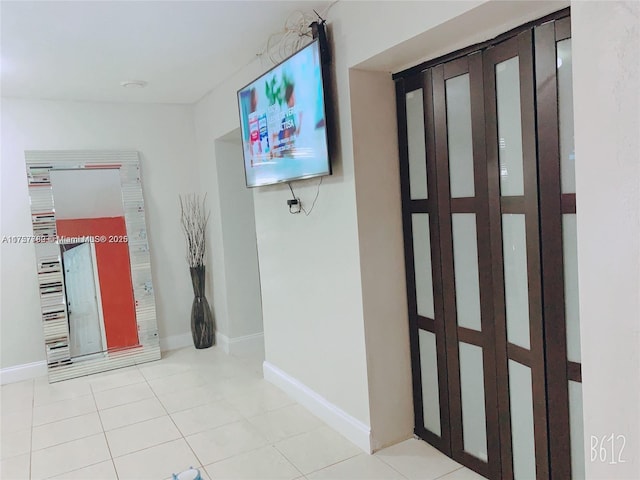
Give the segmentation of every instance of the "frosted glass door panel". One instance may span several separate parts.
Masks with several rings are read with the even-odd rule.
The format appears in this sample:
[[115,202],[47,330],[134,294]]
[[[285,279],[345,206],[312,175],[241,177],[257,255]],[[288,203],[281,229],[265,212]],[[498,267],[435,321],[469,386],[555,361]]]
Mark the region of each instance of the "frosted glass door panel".
[[426,429],[439,436],[441,435],[439,393],[437,360],[436,339],[435,335],[431,332],[423,330],[419,330],[419,340],[422,392],[424,426]]
[[410,199],[426,199],[428,194],[427,185],[427,179],[426,160],[424,118],[423,93],[421,88],[406,94],[407,137],[408,143],[409,169]]
[[412,224],[413,238],[414,258],[417,310],[418,315],[429,318],[434,319],[434,307],[431,256],[430,241],[429,214],[412,214]]
[[446,96],[447,127],[451,198],[475,196],[474,183],[473,154],[469,74],[465,74],[450,79],[445,82]]
[[585,479],[584,435],[583,420],[582,393],[582,387],[580,382],[569,381],[569,412],[570,426],[571,448],[571,461],[572,479],[577,480]]
[[572,78],[571,38],[557,42],[557,65],[558,99],[560,156],[561,162],[561,179],[562,193],[575,193],[576,189],[575,184],[575,161],[574,138],[573,109]]
[[487,462],[487,448],[485,402],[484,379],[482,349],[478,346],[460,342],[459,346],[460,380],[462,409],[463,439],[464,451],[482,460]]
[[521,214],[502,214],[502,221],[504,276],[505,300],[507,327],[507,337],[508,341],[526,349],[530,349],[529,318],[529,307],[526,246],[525,215]]
[[567,335],[567,359],[574,362],[581,362],[580,331],[578,286],[577,234],[576,219],[576,214],[563,214],[563,243],[565,306],[566,327]]
[[452,214],[452,227],[456,296],[457,320],[458,325],[464,327],[476,330],[481,330],[481,320],[478,263],[476,224],[476,215],[471,213]]
[[508,365],[511,418],[513,466],[515,480],[531,480],[536,478],[533,407],[531,375],[530,368],[514,361],[509,359]]
[[524,194],[523,170],[523,157],[520,102],[519,61],[518,56],[495,65],[496,80],[497,116],[499,144],[500,186],[502,196],[520,196]]

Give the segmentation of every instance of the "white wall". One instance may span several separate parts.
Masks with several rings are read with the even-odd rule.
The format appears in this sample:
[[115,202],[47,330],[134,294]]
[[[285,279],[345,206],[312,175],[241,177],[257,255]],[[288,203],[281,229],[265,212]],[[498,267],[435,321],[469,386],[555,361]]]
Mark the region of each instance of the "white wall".
[[77,219],[124,216],[124,210],[121,187],[120,171],[116,169],[85,169],[83,170],[54,170],[50,172],[51,189],[55,202],[56,220],[65,219]]
[[[572,30],[576,171],[579,281],[586,472],[589,479],[640,479],[640,147],[640,2],[572,2]],[[605,444],[606,460],[591,461],[591,436],[602,437],[615,435],[615,455],[623,448],[621,434],[627,439],[622,456],[626,463],[611,464],[611,443]]]
[[[335,175],[324,181],[317,204],[310,217],[289,215],[286,200],[291,196],[286,186],[253,189],[267,361],[278,367],[363,423],[369,424],[368,398],[357,246],[357,226],[352,164],[346,173],[339,156],[334,163]],[[208,178],[202,189],[215,196],[217,182],[215,141],[239,127],[235,91],[264,71],[258,60],[223,83],[196,105],[196,125],[202,178]],[[318,180],[311,180],[295,189],[307,206],[312,202]],[[218,222],[212,228],[212,238],[222,244],[222,225]],[[217,276],[224,261],[213,256],[212,263]],[[224,278],[213,282],[220,285]]]
[[[197,190],[196,155],[193,116],[193,107],[169,105],[143,105],[27,100],[3,98],[1,106],[2,118],[1,235],[28,235],[32,233],[24,156],[24,150],[131,149],[141,153],[143,187],[152,260],[152,269],[160,337],[165,343],[190,332],[190,308],[193,295],[184,253],[185,245],[179,222],[178,194]],[[44,347],[35,269],[34,246],[27,244],[0,244],[2,254],[0,323],[1,333],[1,368],[45,360]]]

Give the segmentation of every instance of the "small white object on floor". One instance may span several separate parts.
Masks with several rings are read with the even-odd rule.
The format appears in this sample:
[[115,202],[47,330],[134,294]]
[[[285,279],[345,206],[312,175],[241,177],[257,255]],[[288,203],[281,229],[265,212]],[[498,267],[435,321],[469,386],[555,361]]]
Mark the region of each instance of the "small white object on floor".
[[202,480],[199,470],[192,467],[178,474],[172,474],[172,480]]

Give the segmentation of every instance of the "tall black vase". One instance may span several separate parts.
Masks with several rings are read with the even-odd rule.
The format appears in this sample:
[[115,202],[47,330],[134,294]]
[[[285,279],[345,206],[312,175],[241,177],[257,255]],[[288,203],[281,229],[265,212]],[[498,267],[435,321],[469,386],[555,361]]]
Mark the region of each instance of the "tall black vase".
[[205,296],[204,290],[205,286],[205,266],[200,266],[196,267],[190,267],[190,272],[195,296],[193,301],[191,313],[191,328],[194,345],[196,349],[202,349],[211,347],[214,342],[214,322],[210,307]]

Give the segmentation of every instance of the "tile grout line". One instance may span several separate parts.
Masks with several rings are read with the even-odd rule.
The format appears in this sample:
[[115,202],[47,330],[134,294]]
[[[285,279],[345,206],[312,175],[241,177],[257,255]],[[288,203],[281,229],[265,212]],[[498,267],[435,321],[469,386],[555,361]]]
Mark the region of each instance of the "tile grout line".
[[[396,472],[401,476],[406,479],[410,479],[409,478],[394,467],[383,459],[379,457],[375,457],[379,460],[390,468],[395,472]],[[375,456],[375,453],[371,455],[374,456]]]
[[[195,452],[185,437],[182,431],[178,426],[173,418],[165,406],[162,402],[144,374],[141,372],[147,384],[151,390],[154,396],[160,404],[163,409],[168,417],[179,433],[182,439],[185,443],[191,452],[200,464],[202,464],[198,466],[204,470],[204,465],[201,459],[197,456]],[[170,441],[175,441],[174,439]]]
[[[62,445],[94,436],[98,435],[104,432],[104,430],[100,432],[95,432],[78,437],[71,440],[67,440],[62,442],[53,444],[37,449],[32,449],[33,452],[38,452],[50,448],[57,447]],[[98,412],[90,412],[83,415],[90,415]],[[77,417],[71,417],[74,418],[79,418]],[[66,420],[61,421],[67,421]]]
[[[398,470],[392,465],[386,461],[381,457],[377,457],[377,458],[388,466],[402,476],[408,479],[409,478]],[[460,466],[433,479],[431,480],[437,480],[442,478],[443,477],[461,469],[465,468],[464,465],[457,464],[460,465]],[[372,456],[377,456],[378,451],[373,453]],[[446,458],[455,462],[455,460],[445,456]],[[391,447],[394,445],[392,445],[388,447],[384,447],[387,448]],[[422,440],[418,440],[422,442],[424,441]],[[385,449],[380,450],[381,451]],[[412,439],[407,439],[410,440]]]
[[28,478],[31,479],[32,477],[32,468],[33,446],[33,440],[34,420],[35,398],[35,379],[31,379],[32,387],[32,398],[31,421],[31,436],[30,440],[29,461],[29,469]]
[[[36,406],[36,387],[35,383],[40,377],[33,379],[29,379],[29,388],[31,397],[30,402],[30,407],[26,407],[30,412],[30,426],[28,430],[30,434],[29,441],[29,447],[28,456],[29,456],[27,476],[29,479],[33,477],[32,467],[33,457],[33,453],[36,451],[44,450],[74,441],[81,440],[88,437],[98,435],[102,433],[105,438],[109,452],[109,456],[113,464],[113,457],[111,453],[102,422],[94,392],[90,382],[88,383],[89,393],[75,397],[71,397],[67,399],[62,399]],[[34,430],[37,428],[69,420],[94,413],[91,411],[76,415],[47,422],[37,425],[34,424],[35,409],[80,398],[88,397],[90,394],[92,397],[92,402],[95,408],[95,412],[98,416],[102,431],[94,433],[70,440],[66,442],[62,442],[51,445],[38,450],[33,449]],[[92,466],[104,462],[103,461],[84,466],[77,469],[70,470],[69,472],[63,472],[55,475],[60,475]],[[105,391],[121,387],[114,387],[111,389],[105,389]],[[132,385],[136,383],[135,381],[134,383],[128,385]],[[46,379],[46,376],[41,377]],[[142,375],[145,380],[147,379]]]
[[300,468],[299,468],[281,451],[276,447],[275,443],[270,446],[274,449],[296,470],[300,473],[300,475],[306,479],[306,474],[302,472]]
[[[114,467],[117,479],[119,476],[118,472],[115,466],[115,458],[123,457],[132,454],[136,453],[168,443],[178,440],[179,439],[173,439],[162,442],[156,445],[149,446],[141,449],[129,452],[118,457],[114,457],[111,451],[104,427],[100,414],[101,409],[98,408],[97,403],[95,399],[95,393],[92,389],[92,394],[94,402],[96,406],[96,412],[100,421],[102,428],[102,432],[105,437],[105,440],[109,451],[110,459]],[[102,390],[97,393],[114,389],[133,385],[137,384],[146,383],[149,387],[154,396],[148,398],[156,398],[167,415],[175,425],[182,438],[186,440],[179,429],[162,403],[157,396],[155,392],[142,372],[140,372],[145,380],[138,382],[136,382],[118,387]],[[106,408],[101,410],[108,410],[112,408],[116,408],[121,406],[128,405],[141,401],[148,400],[143,398],[142,400],[131,402],[124,404],[112,407]],[[93,464],[82,467],[78,469],[71,470],[70,472],[64,472],[60,474],[68,473],[92,466],[103,462],[98,462]],[[161,417],[153,417],[155,418],[134,422],[130,424],[131,425],[142,423],[145,421],[152,420]],[[83,414],[72,417],[67,418],[69,419],[78,417],[87,414]],[[98,435],[96,434],[92,434],[81,438],[86,438],[89,436]],[[194,457],[200,461],[198,457],[196,456],[194,451]],[[68,442],[64,442],[55,445],[61,445]],[[123,428],[129,426],[127,425],[117,428]],[[77,439],[73,440],[70,441],[79,440]],[[48,422],[51,423],[56,423],[54,422]],[[63,421],[68,419],[63,419]]]
[[[38,450],[37,451],[61,445],[93,436],[98,435],[102,433],[105,439],[110,459],[114,468],[114,471],[116,475],[116,478],[120,478],[115,467],[114,458],[111,451],[106,435],[100,414],[100,410],[98,407],[97,402],[95,398],[95,393],[92,386],[90,381],[88,381],[90,392],[89,394],[56,401],[48,404],[40,405],[37,407],[42,407],[53,404],[70,400],[71,399],[81,398],[91,396],[96,409],[95,411],[98,417],[102,431],[97,433],[94,433],[87,435],[71,440],[64,442],[57,443]],[[65,421],[94,413],[94,412],[88,412],[49,422],[44,423],[40,425],[34,426],[33,423],[33,409],[36,409],[35,402],[35,386],[34,384],[32,415],[32,439],[33,437],[33,428],[39,427]],[[80,470],[102,463],[107,460],[94,463],[75,469],[55,475],[53,476],[61,475],[72,472]],[[128,386],[133,385],[137,383],[143,383],[141,382],[133,382],[133,383],[107,389],[101,390],[99,393],[106,391]],[[33,448],[33,443],[31,442],[30,457],[34,451]],[[54,478],[52,477],[45,477],[48,478]],[[129,403],[135,403],[134,401]],[[117,408],[115,407],[109,407],[112,408]]]
[[109,460],[104,460],[94,463],[78,468],[65,472],[59,473],[52,476],[44,477],[43,480],[51,480],[57,477],[82,470],[99,464],[107,461]]
[[[211,463],[208,465],[213,465],[237,456],[251,453],[270,445],[270,440],[267,438],[259,431],[255,427],[244,414],[237,409],[231,401],[234,397],[243,395],[254,390],[251,388],[246,392],[240,392],[230,396],[223,394],[221,401],[223,401],[231,407],[233,411],[240,415],[240,419],[217,426],[213,428],[194,433],[191,435],[195,435],[227,426],[231,425],[235,423],[245,422],[255,430],[257,434],[267,442],[266,444],[258,447],[252,448],[246,451],[234,454]],[[211,479],[211,476],[200,458],[194,453],[196,452],[192,450],[197,459],[202,462],[202,468]],[[235,377],[226,377],[220,382],[226,382]],[[189,446],[191,448],[191,446],[185,436],[185,440]]]
[[[237,396],[241,396],[247,394],[247,392],[242,392],[230,397],[223,396],[223,398],[208,403],[216,403],[222,401],[229,405],[234,411],[240,415],[240,419],[219,425],[215,427],[193,433],[186,436],[192,436],[202,434],[206,432],[216,430],[237,423],[246,422],[265,442],[265,444],[222,458],[208,464],[211,465],[230,459],[239,455],[243,455],[251,453],[266,447],[271,447],[275,448],[275,443],[273,442],[259,431],[256,428],[249,419],[268,413],[274,410],[269,410],[250,417],[246,416],[235,407],[231,401]],[[191,446],[187,438],[183,434],[183,437],[191,449],[197,459],[201,462],[201,466],[209,476],[207,469],[206,471],[207,466],[197,455]],[[179,413],[190,409],[185,409],[172,413]],[[279,408],[285,408],[292,405],[287,405]],[[225,378],[225,381],[230,379],[231,378]],[[292,466],[299,471],[293,464]],[[249,389],[249,392],[254,389]],[[178,430],[182,433],[179,427]]]
[[[234,395],[228,396],[222,393],[222,398],[208,403],[212,403],[223,402],[230,406],[236,413],[240,415],[240,419],[225,423],[212,428],[192,433],[186,436],[198,435],[208,431],[214,430],[243,421],[248,423],[254,430],[255,427],[249,419],[269,412],[268,411],[251,417],[246,416],[236,408],[230,401],[236,396],[241,396],[253,390],[249,388],[247,392],[240,392]],[[268,447],[273,448],[280,453],[270,439],[266,437],[260,432],[256,431],[266,442],[265,444],[255,448],[223,458],[217,460],[208,465],[212,465],[240,455],[251,453],[263,448]],[[167,413],[196,459],[200,462],[200,466],[205,472],[211,478],[205,464],[196,453],[187,439],[175,422],[171,414],[167,410]],[[304,474],[283,455],[283,456],[304,478]],[[226,377],[221,381],[227,381],[234,377]],[[173,413],[189,410],[188,408]],[[155,390],[150,386],[152,390],[157,397]],[[205,378],[205,385],[209,384]],[[158,399],[166,410],[159,398]]]
[[[93,463],[79,468],[49,476],[44,477],[45,480],[51,479],[55,477],[83,469],[103,462],[104,460],[99,462]],[[92,436],[99,435],[99,433],[96,433],[65,442],[62,442],[57,444],[51,445],[39,450],[45,450],[45,449],[61,445]],[[73,418],[75,418],[93,413],[92,411],[87,413],[70,417],[53,422],[49,422],[38,426],[42,426],[51,424],[60,421],[64,421]],[[95,412],[98,416],[100,423],[101,421],[96,404],[96,412]],[[94,399],[92,390],[90,395],[91,395],[93,399],[95,405],[95,397]],[[32,455],[34,451],[33,448],[33,443],[30,453]],[[109,448],[108,443],[105,436],[105,443],[107,444],[107,448]],[[35,403],[35,385],[34,387],[34,405]],[[104,429],[102,432],[104,436]],[[84,396],[89,396],[88,394]],[[65,401],[64,399],[60,401]],[[109,452],[111,457],[110,450]],[[114,468],[115,471],[115,465]]]
[[[118,471],[116,468],[113,455],[111,452],[111,448],[107,439],[106,431],[104,429],[104,424],[102,423],[102,419],[95,396],[91,382],[89,382],[89,388],[91,392],[90,394],[93,400],[93,402],[96,408],[96,412],[95,412],[98,416],[98,420],[103,431],[99,433],[95,433],[71,440],[64,442],[58,443],[54,445],[51,445],[43,449],[49,448],[61,445],[93,436],[98,435],[102,432],[109,454],[109,459],[110,461],[117,479],[119,479]],[[54,475],[50,477],[45,477],[45,479],[51,479],[57,476],[63,475],[81,470],[107,461],[108,460],[103,460],[98,462],[87,465]],[[50,422],[42,425],[48,425],[52,423],[60,422],[79,417],[93,413],[94,412],[89,412],[80,415],[76,415],[72,417],[65,418],[61,420],[56,420],[56,422]],[[112,389],[101,390],[103,391],[112,390]],[[122,386],[128,386],[127,384]],[[116,388],[121,388],[119,387],[113,387]],[[88,395],[82,395],[85,396],[90,396]]]
[[[373,454],[367,454],[364,450],[356,454],[344,459],[328,465],[324,467],[317,469],[302,475],[310,475],[340,464],[350,460],[364,454],[365,455],[373,457]],[[395,472],[405,479],[410,480],[406,476],[396,470],[392,468]],[[385,465],[387,465],[384,461]],[[437,479],[432,479],[435,480]]]
[[[67,420],[85,415],[93,412],[90,411],[82,413],[78,414],[75,414],[68,417],[61,418],[56,420],[50,421],[36,425],[34,423],[33,426],[35,427],[39,427]],[[65,400],[61,400],[58,402],[54,402],[48,405],[34,406],[33,409],[37,408],[41,408],[45,406],[52,405],[56,403],[60,403],[65,402],[69,400],[75,400],[73,399],[67,399]],[[75,399],[88,397],[93,394],[88,394],[81,397],[76,397]],[[33,423],[33,418],[31,422]]]
[[[93,402],[96,408],[95,412],[92,411],[68,417],[34,426],[32,420],[32,430],[38,428],[57,423],[65,422],[70,420],[95,413],[97,414],[102,428],[102,432],[105,432],[102,421],[94,394],[90,385],[89,386],[91,393],[78,397],[60,400],[46,404],[32,407],[34,408],[43,407],[49,405],[74,399],[87,397],[91,395],[93,399]],[[52,444],[42,448],[36,449],[33,448],[33,438],[32,436],[31,451],[38,451],[72,442],[78,440],[99,434],[101,432],[96,432],[88,434],[72,439]],[[110,408],[116,408],[115,406]],[[33,418],[33,411],[32,416]]]
[[[444,478],[446,476],[456,472],[465,468],[462,464],[460,467],[453,470],[435,478],[435,479],[432,480],[436,480]],[[472,472],[475,473],[477,472]]]
[[[128,426],[135,425],[141,423],[159,418],[163,415],[152,417],[142,420],[135,420],[130,423],[126,424],[110,429],[109,431],[113,431],[128,427]],[[156,397],[151,397],[139,400],[138,400],[120,405],[99,410],[100,411],[104,411],[122,407],[124,407],[138,403],[141,403],[152,399]],[[107,432],[106,428],[104,431]]]
[[106,444],[113,469],[117,479],[119,479],[118,472],[116,468],[113,456],[106,434],[100,413],[100,409],[98,408],[97,401],[95,397],[95,393],[93,387],[90,382],[90,387],[92,394],[92,396],[100,424],[104,438]]
[[[191,435],[196,435],[228,426],[234,423],[246,422],[260,437],[266,441],[266,443],[260,446],[251,448],[251,449],[222,458],[208,464],[213,465],[217,463],[225,461],[237,456],[248,454],[267,447],[272,447],[286,459],[295,469],[299,471],[302,476],[305,475],[283,454],[277,448],[275,443],[302,435],[307,432],[299,433],[279,440],[273,441],[260,432],[249,420],[249,417],[244,416],[241,412],[239,412],[242,418],[240,420],[222,425],[195,433]],[[263,414],[259,414],[258,415],[251,417],[252,419]],[[203,469],[207,467],[203,465]],[[262,413],[268,413],[267,411]],[[320,426],[315,428],[321,428]]]
[[[322,424],[307,431],[298,433],[275,441],[269,444],[280,453],[305,479],[307,475],[350,459],[360,455],[360,452],[334,463],[308,473],[304,473],[294,464],[292,460],[287,457],[286,454],[279,449],[276,444],[302,436],[318,430],[322,428],[328,428],[335,432],[332,428],[321,419],[313,414],[310,414]],[[303,406],[294,400],[294,403],[274,410],[275,411],[296,405]],[[250,418],[254,418],[270,411],[268,411]]]
[[[286,454],[278,449],[278,448],[274,443],[273,447],[290,463],[296,468],[305,479],[306,475],[310,475],[314,473],[338,464],[360,455],[360,452],[352,456],[350,456],[344,459],[325,466],[319,469],[313,470],[312,472],[304,473],[294,464],[292,460],[288,458]],[[289,438],[294,438],[293,436]],[[309,432],[304,432],[307,433]]]

